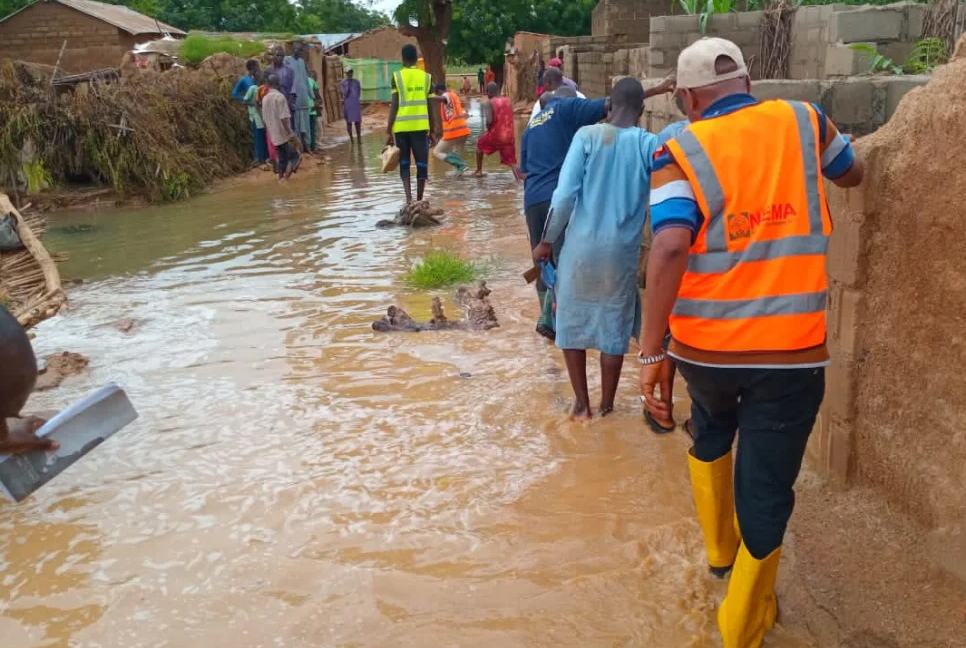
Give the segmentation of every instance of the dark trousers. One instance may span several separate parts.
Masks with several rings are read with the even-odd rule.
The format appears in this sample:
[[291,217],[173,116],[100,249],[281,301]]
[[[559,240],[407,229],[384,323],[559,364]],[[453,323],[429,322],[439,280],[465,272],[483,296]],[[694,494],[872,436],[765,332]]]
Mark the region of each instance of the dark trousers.
[[251,131],[252,131],[254,142],[254,160],[260,163],[269,159],[266,137],[266,132],[264,128],[256,128],[254,121],[250,121]]
[[315,151],[317,143],[317,123],[318,119],[317,115],[310,114],[310,134],[309,151]]
[[[525,208],[525,217],[528,229],[531,251],[541,242],[547,223],[547,218],[551,205],[550,201],[536,203]],[[560,251],[566,237],[562,234],[552,246],[552,259],[554,266],[558,263]],[[548,290],[541,278],[537,278],[536,288],[539,293]]]
[[394,134],[395,143],[400,150],[400,176],[406,178],[410,177],[411,155],[415,162],[417,169],[417,179],[426,179],[428,175],[429,143],[428,131],[414,131],[410,132],[402,132]]
[[754,369],[705,367],[677,360],[677,366],[686,381],[692,401],[692,422],[694,433],[694,457],[703,462],[711,462],[730,452],[739,429],[735,463],[734,490],[736,511],[744,544],[755,559],[762,560],[780,546],[795,503],[794,485],[800,470],[808,439],[824,396],[825,368]]
[[286,142],[276,146],[276,173],[280,176],[284,174],[289,165],[295,166],[301,157],[296,148],[291,142]]

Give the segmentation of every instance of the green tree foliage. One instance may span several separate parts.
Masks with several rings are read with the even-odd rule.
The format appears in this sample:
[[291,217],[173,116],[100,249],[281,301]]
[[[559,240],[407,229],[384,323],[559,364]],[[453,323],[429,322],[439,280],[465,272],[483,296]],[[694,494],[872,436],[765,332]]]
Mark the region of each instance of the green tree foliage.
[[369,9],[349,0],[301,0],[298,4],[298,33],[329,33],[362,32],[390,23],[389,18],[384,14]]
[[[122,4],[184,30],[297,33],[327,33],[360,32],[388,23],[388,17],[351,0],[300,0],[295,4],[285,0],[100,0],[116,4]],[[0,0],[0,18],[29,4],[31,0]]]
[[506,41],[518,31],[525,31],[566,36],[590,34],[592,11],[599,0],[459,0],[454,3],[453,17],[449,38],[449,50],[453,59],[468,63],[479,63],[502,64]]

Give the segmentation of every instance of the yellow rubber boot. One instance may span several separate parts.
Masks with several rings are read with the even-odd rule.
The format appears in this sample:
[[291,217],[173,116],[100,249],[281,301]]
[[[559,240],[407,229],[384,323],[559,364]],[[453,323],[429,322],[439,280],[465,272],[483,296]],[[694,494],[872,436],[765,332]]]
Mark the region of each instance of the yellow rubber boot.
[[703,462],[696,459],[690,451],[688,459],[695,503],[700,524],[704,535],[707,555],[712,574],[718,578],[723,578],[734,563],[740,541],[737,529],[737,519],[735,515],[732,457],[729,453],[712,462]]
[[739,550],[731,575],[727,594],[718,611],[718,622],[724,648],[760,648],[764,641],[765,633],[774,626],[777,614],[777,605],[774,589],[782,547],[777,548],[763,560],[755,560],[743,544]]

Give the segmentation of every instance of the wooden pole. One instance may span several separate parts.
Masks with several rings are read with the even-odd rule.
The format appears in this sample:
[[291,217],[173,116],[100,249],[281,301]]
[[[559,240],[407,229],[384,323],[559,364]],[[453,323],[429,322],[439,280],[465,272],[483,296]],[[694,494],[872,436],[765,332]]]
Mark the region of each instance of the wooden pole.
[[51,87],[53,87],[55,78],[56,78],[61,60],[65,50],[67,42],[66,38],[63,42],[62,46],[52,73],[51,82]]
[[6,194],[0,192],[0,214],[12,214],[16,220],[18,234],[24,246],[37,262],[43,273],[45,284],[45,293],[37,299],[33,300],[14,315],[27,328],[56,313],[66,300],[62,287],[61,279],[54,260]]

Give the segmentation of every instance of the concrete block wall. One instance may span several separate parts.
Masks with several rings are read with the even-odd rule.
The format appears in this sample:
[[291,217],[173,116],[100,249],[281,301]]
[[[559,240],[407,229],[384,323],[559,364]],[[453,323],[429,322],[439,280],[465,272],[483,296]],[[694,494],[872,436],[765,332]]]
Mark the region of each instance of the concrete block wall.
[[[880,52],[898,62],[905,60],[922,34],[923,21],[927,7],[910,1],[890,5],[857,7],[841,4],[799,7],[792,19],[792,36],[788,75],[790,79],[819,79],[860,74],[869,71],[868,58],[847,46],[853,43],[873,43]],[[664,16],[651,18],[649,40],[651,51],[649,77],[662,77],[674,68],[681,50],[702,37],[697,16]],[[756,61],[760,57],[763,12],[740,12],[714,15],[709,21],[705,35],[726,38],[739,44],[754,80],[761,77]]]
[[[629,69],[630,61],[629,55],[618,53],[624,50],[640,50],[644,44],[615,42],[608,37],[591,36],[579,37],[561,37],[551,36],[550,41],[551,55],[560,57],[563,63],[563,74],[578,83],[580,91],[590,98],[605,97],[611,86],[612,77],[627,74],[623,70]],[[635,53],[635,61],[640,59],[640,53]]]
[[[901,98],[912,89],[926,84],[930,77],[910,75],[899,77],[872,76],[819,80],[758,80],[752,82],[752,93],[761,100],[774,99],[784,99],[811,102],[821,107],[841,131],[858,136],[870,134],[886,123],[895,111]],[[641,126],[652,132],[657,132],[669,124],[684,118],[677,110],[672,98],[666,95],[649,99],[646,103]],[[660,78],[652,78],[644,82],[646,86],[653,86],[660,82]]]
[[763,12],[740,12],[714,15],[708,22],[705,34],[700,33],[699,17],[695,15],[673,16],[656,16],[651,18],[649,38],[650,52],[650,66],[648,76],[662,78],[675,69],[678,56],[682,50],[703,36],[717,36],[735,42],[741,49],[746,62],[752,62],[751,77],[756,78],[756,71],[753,62],[760,52],[761,33],[760,24]]
[[884,6],[866,6],[836,11],[830,16],[828,26],[828,56],[832,57],[833,64],[826,67],[826,76],[844,76],[868,72],[870,63],[866,56],[858,53],[850,57],[844,50],[852,51],[847,45],[855,43],[869,43],[875,45],[879,52],[899,64],[905,61],[914,48],[917,41],[922,37],[923,23],[927,9],[926,5],[910,2],[905,2]]
[[666,13],[669,7],[667,0],[601,0],[594,10],[592,18],[592,35],[597,36],[609,36],[613,42],[647,42],[650,28],[650,19],[654,16],[660,16]]

